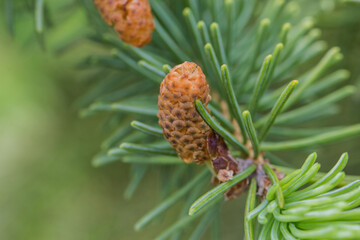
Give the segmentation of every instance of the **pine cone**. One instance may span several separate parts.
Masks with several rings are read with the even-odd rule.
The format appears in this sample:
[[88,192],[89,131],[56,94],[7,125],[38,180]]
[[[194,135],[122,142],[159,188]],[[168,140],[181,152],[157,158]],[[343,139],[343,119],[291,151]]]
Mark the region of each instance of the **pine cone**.
[[159,113],[158,114],[160,126],[163,128],[163,133],[165,137],[170,143],[173,148],[177,150],[178,156],[183,159],[186,163],[195,162],[200,164],[210,159],[207,147],[207,138],[212,131],[197,112],[194,101],[198,99],[206,106],[211,98],[209,94],[210,89],[205,77],[200,67],[193,63],[189,62],[185,62],[176,66],[168,73],[161,84],[158,100]]
[[152,32],[155,28],[152,14],[150,5],[148,0],[94,0],[94,3],[100,12],[104,20],[108,25],[113,26],[115,30],[119,33],[120,38],[125,42],[130,44],[136,47],[141,47],[150,42],[152,38]]

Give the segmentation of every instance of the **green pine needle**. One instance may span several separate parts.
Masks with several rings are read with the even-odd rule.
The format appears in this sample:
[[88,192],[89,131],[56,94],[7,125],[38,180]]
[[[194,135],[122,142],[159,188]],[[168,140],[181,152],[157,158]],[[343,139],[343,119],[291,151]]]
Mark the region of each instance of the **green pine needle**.
[[197,213],[208,204],[213,201],[219,197],[221,197],[224,192],[241,181],[248,177],[251,173],[255,171],[256,167],[255,165],[251,165],[250,167],[233,177],[234,178],[230,180],[219,185],[215,187],[211,190],[203,195],[195,201],[192,205],[189,210],[189,215],[191,216],[196,214]]

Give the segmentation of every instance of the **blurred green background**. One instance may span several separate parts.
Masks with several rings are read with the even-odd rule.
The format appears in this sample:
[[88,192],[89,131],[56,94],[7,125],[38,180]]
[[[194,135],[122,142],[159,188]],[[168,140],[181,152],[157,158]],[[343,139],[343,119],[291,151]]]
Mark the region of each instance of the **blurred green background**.
[[[91,159],[97,151],[104,136],[102,126],[103,120],[101,116],[87,119],[79,119],[74,104],[77,97],[85,90],[81,81],[84,77],[84,73],[75,69],[76,63],[89,54],[98,51],[95,46],[86,41],[76,42],[69,49],[63,48],[70,39],[84,36],[91,30],[86,24],[86,16],[79,8],[58,19],[61,24],[46,33],[45,39],[47,51],[41,50],[34,34],[32,14],[19,15],[15,30],[15,39],[7,33],[3,17],[0,23],[0,153],[0,239],[23,240],[48,240],[151,239],[165,226],[167,221],[176,216],[176,212],[169,212],[162,221],[147,228],[144,232],[139,233],[133,232],[133,224],[159,201],[157,195],[159,180],[152,172],[148,174],[132,200],[125,200],[122,195],[129,180],[129,169],[127,165],[116,163],[98,169],[91,167]],[[325,14],[319,16],[320,21],[318,25],[323,29],[323,39],[327,40],[330,46],[338,45],[342,48],[345,58],[342,64],[352,72],[351,83],[360,86],[360,16],[352,12],[349,20],[349,11],[354,11],[352,6],[336,10],[336,15],[330,17]],[[360,160],[359,137],[316,149],[309,149],[302,155],[291,153],[281,155],[296,166],[300,165],[306,154],[313,150],[317,151],[324,170],[328,170],[344,150],[350,153],[350,160],[346,173],[360,175]],[[224,220],[221,224],[224,235],[223,239],[234,239],[241,234],[242,200],[230,201],[223,210]],[[360,91],[354,95],[342,102],[342,113],[335,117],[325,121],[342,125],[360,122]]]

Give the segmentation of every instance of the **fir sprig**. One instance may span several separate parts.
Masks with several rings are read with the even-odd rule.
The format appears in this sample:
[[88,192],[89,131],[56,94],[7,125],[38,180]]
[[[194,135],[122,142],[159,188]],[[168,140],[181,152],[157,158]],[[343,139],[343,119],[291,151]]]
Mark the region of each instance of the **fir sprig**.
[[[358,224],[360,219],[359,211],[355,208],[360,205],[360,201],[358,199],[360,195],[359,180],[332,191],[331,190],[339,185],[345,175],[342,171],[347,163],[348,156],[345,152],[340,158],[337,164],[324,176],[310,185],[300,190],[297,190],[313,179],[313,174],[317,172],[318,168],[314,162],[316,155],[312,154],[304,164],[299,174],[291,174],[279,182],[274,184],[271,188],[276,188],[284,191],[285,204],[280,204],[269,196],[273,191],[269,190],[265,201],[256,208],[248,212],[245,218],[245,228],[247,239],[255,239],[253,230],[249,223],[258,215],[258,223],[262,224],[259,239],[266,239],[270,235],[275,239],[340,239],[357,239],[359,232]],[[254,197],[255,199],[255,191],[249,191],[248,206]]]
[[[209,114],[200,101],[195,102],[197,109],[208,125],[231,145],[233,154],[246,158],[249,154],[256,159],[264,151],[276,151],[313,146],[338,140],[360,134],[358,125],[327,130],[309,129],[305,138],[283,142],[273,142],[273,136],[281,135],[291,123],[293,127],[297,122],[317,119],[337,112],[334,104],[354,92],[351,86],[326,95],[320,94],[348,77],[345,70],[338,70],[333,73],[328,70],[342,58],[338,48],[331,48],[317,65],[307,68],[303,75],[298,74],[296,66],[308,62],[325,51],[323,42],[317,40],[320,32],[312,29],[313,21],[308,17],[299,24],[299,16],[288,17],[293,13],[289,3],[282,1],[268,1],[269,7],[249,1],[240,2],[236,1],[189,1],[189,5],[179,2],[171,7],[164,1],[153,0],[152,4],[155,15],[156,27],[153,43],[146,47],[139,49],[124,44],[117,38],[109,34],[97,36],[99,42],[111,48],[114,60],[120,60],[118,66],[111,63],[111,68],[120,71],[117,78],[131,86],[134,78],[141,84],[153,83],[148,86],[155,91],[133,93],[138,103],[128,100],[113,102],[109,101],[97,102],[98,96],[118,91],[117,88],[105,89],[98,94],[94,101],[82,114],[88,115],[103,111],[110,112],[113,118],[128,115],[135,120],[131,124],[134,129],[128,133],[138,130],[144,135],[131,143],[123,143],[119,148],[113,147],[104,155],[96,160],[97,165],[113,161],[117,158],[125,163],[146,165],[150,164],[165,165],[182,164],[175,158],[176,152],[167,148],[165,142],[155,145],[151,143],[160,136],[161,131],[154,122],[157,111],[152,97],[156,95],[159,83],[171,67],[186,60],[195,62],[202,66],[213,91],[220,95],[219,99],[212,100],[210,108],[216,119]],[[283,236],[287,239],[306,238],[310,233],[330,235],[334,231],[321,224],[345,210],[352,222],[345,222],[334,223],[334,229],[348,233],[352,236],[357,233],[353,223],[357,221],[343,206],[344,199],[338,197],[339,206],[326,205],[331,214],[325,220],[317,219],[319,224],[307,225],[311,219],[305,214],[312,214],[308,207],[308,199],[331,199],[319,196],[340,184],[344,176],[341,168],[337,168],[304,190],[296,190],[316,177],[320,166],[315,163],[315,155],[311,155],[300,170],[287,169],[285,178],[279,181],[270,166],[264,165],[265,172],[273,182],[265,199],[256,208],[255,203],[256,184],[254,178],[250,187],[245,217],[246,239],[255,239],[258,235],[260,239],[277,238]],[[212,203],[217,199],[229,188],[250,175],[257,168],[253,165],[230,181],[219,185],[205,194],[190,206],[190,216],[184,216],[163,232],[157,239],[164,239],[170,236],[180,236],[180,229],[188,225]],[[191,187],[207,178],[194,177],[177,192],[167,198],[136,224],[136,229],[140,230],[185,195]],[[210,220],[213,212],[209,210],[203,217],[193,236],[201,236],[200,232]],[[141,179],[142,174],[138,173],[129,186],[130,192],[134,192]],[[263,225],[259,233],[253,232],[253,219],[258,215],[259,223]],[[226,102],[230,114],[223,115],[224,111],[220,104],[222,99]],[[219,18],[218,13],[222,11],[229,12],[228,18]],[[234,135],[234,130],[239,127],[242,135]],[[245,144],[248,137],[251,141],[251,150]],[[273,88],[273,83],[284,86],[279,88]],[[320,213],[326,212],[326,206],[322,210],[319,204]],[[114,138],[118,144],[124,140]],[[120,129],[128,129],[125,123]],[[352,203],[351,208],[355,208],[357,203]],[[300,212],[294,213],[296,206]],[[291,205],[298,202],[304,205]],[[131,78],[123,77],[129,73]],[[231,123],[231,117],[237,121]],[[207,174],[205,169],[201,176]],[[336,177],[330,181],[329,176]],[[242,112],[246,107],[250,110]],[[279,167],[280,171],[286,169]],[[290,137],[296,137],[295,133]]]
[[[264,2],[250,0],[236,1],[198,0],[180,1],[150,0],[156,26],[152,42],[144,48],[136,48],[121,41],[102,21],[93,6],[88,1],[83,3],[95,32],[88,38],[105,49],[104,54],[91,56],[78,66],[94,70],[86,83],[90,85],[89,90],[76,104],[83,108],[80,115],[85,116],[106,112],[109,116],[108,127],[114,132],[102,143],[102,151],[94,158],[93,165],[99,166],[120,160],[131,165],[132,178],[125,193],[125,198],[131,198],[151,165],[160,172],[159,164],[175,177],[164,191],[165,199],[138,221],[135,227],[139,231],[182,199],[186,201],[178,220],[160,234],[158,239],[179,238],[183,228],[203,216],[189,239],[199,239],[209,223],[218,227],[218,206],[223,204],[221,194],[243,179],[251,178],[245,213],[246,239],[294,239],[350,237],[358,236],[359,181],[349,182],[342,171],[347,163],[347,154],[343,155],[335,167],[327,173],[318,173],[320,165],[315,162],[316,154],[310,155],[300,170],[278,166],[273,169],[275,157],[268,152],[312,147],[354,136],[360,134],[359,123],[352,126],[338,126],[319,129],[302,127],[300,123],[330,116],[339,112],[336,103],[354,92],[354,86],[347,86],[327,94],[328,90],[344,81],[350,76],[345,69],[334,70],[334,66],[344,57],[336,46],[328,50],[325,43],[320,40],[321,31],[313,28],[314,20],[310,17],[304,18],[299,13],[302,5],[291,1],[271,0]],[[162,137],[162,133],[157,123],[157,96],[160,82],[172,67],[184,61],[196,62],[203,69],[215,97],[210,103],[208,112],[199,100],[194,103],[206,123],[229,144],[231,153],[237,157],[251,160],[257,163],[269,159],[271,163],[262,162],[265,173],[271,181],[265,199],[256,206],[256,191],[259,183],[253,176],[258,169],[258,165],[252,165],[229,180],[206,192],[203,185],[210,180],[210,173],[206,168],[196,175],[189,171],[187,179],[180,177],[185,165]],[[43,36],[45,6],[43,1],[38,0],[34,6],[37,32]],[[7,0],[5,9],[8,28],[13,31],[12,1]],[[260,232],[254,232],[255,216],[261,228]],[[278,180],[275,170],[286,174],[285,178]],[[290,137],[287,141],[276,141],[276,136]],[[321,58],[317,65],[308,64],[317,58]],[[182,185],[177,191],[170,186]],[[190,169],[203,168],[191,164]],[[349,185],[331,190],[346,183]],[[185,215],[189,209],[192,216]],[[170,187],[172,194],[167,194]],[[305,185],[314,181],[313,185]]]

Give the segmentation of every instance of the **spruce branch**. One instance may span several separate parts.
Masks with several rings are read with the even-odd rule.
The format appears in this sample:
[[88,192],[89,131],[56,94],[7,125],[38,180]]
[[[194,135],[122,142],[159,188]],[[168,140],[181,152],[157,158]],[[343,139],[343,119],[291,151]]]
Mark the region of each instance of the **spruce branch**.
[[[270,0],[265,3],[253,1],[178,1],[174,2],[153,0],[150,4],[154,14],[155,28],[152,41],[141,49],[124,42],[104,28],[90,39],[112,53],[107,55],[95,55],[83,62],[82,67],[100,69],[116,77],[103,83],[101,77],[94,81],[93,88],[80,102],[84,109],[81,115],[88,116],[102,112],[110,113],[110,119],[126,118],[127,123],[112,128],[114,133],[103,145],[100,154],[95,157],[93,164],[99,166],[119,160],[132,166],[132,179],[126,192],[126,197],[131,197],[141,182],[149,165],[161,173],[159,165],[166,168],[166,181],[173,182],[162,188],[164,193],[169,192],[175,184],[182,186],[141,219],[134,227],[139,231],[182,199],[185,200],[178,219],[162,232],[156,239],[180,238],[184,227],[194,225],[190,239],[200,238],[209,225],[218,227],[219,206],[223,204],[223,194],[235,192],[232,196],[237,196],[249,189],[245,210],[245,239],[317,239],[344,236],[355,237],[358,232],[359,181],[357,176],[346,176],[343,171],[347,162],[347,154],[342,155],[338,163],[327,173],[319,172],[320,164],[316,163],[316,153],[309,155],[300,170],[273,164],[277,163],[285,165],[286,161],[275,161],[271,152],[311,147],[360,135],[359,124],[321,128],[306,128],[298,123],[332,115],[338,111],[337,103],[355,92],[354,86],[346,86],[330,93],[331,88],[339,85],[350,76],[346,69],[337,70],[335,66],[343,57],[339,48],[334,47],[327,51],[326,42],[320,41],[321,31],[313,28],[316,21],[311,17],[303,18],[299,15],[302,5],[279,0]],[[164,86],[162,80],[174,72],[186,60],[198,65],[187,76],[183,70],[178,72],[176,84]],[[208,157],[195,162],[199,164],[205,163],[209,169],[205,169],[197,176],[187,169],[202,168],[195,164],[185,165],[181,159],[191,162],[190,153],[193,159],[201,155]],[[168,89],[168,94],[161,95],[160,113],[155,105],[160,82],[162,89]],[[192,78],[196,71],[198,81],[207,81],[210,86],[203,82],[197,86],[186,86],[185,82]],[[206,192],[204,186],[208,180],[209,170],[213,173],[213,188]],[[201,131],[201,151],[196,148],[195,142],[199,137]],[[213,98],[208,106],[210,99],[200,94],[209,90]],[[155,124],[156,116],[160,118],[162,130]],[[100,17],[89,10],[88,15],[95,19]],[[276,135],[289,138],[281,141],[276,141]],[[316,65],[312,61],[325,53]],[[255,220],[262,229],[255,232]],[[182,141],[195,143],[189,144],[175,145]],[[195,123],[198,128],[187,132]],[[173,150],[166,140],[177,147]],[[204,71],[204,77],[198,73],[199,69]],[[186,95],[194,90],[195,96]],[[186,179],[181,175],[188,170]],[[196,90],[201,85],[204,91]],[[190,117],[186,115],[190,112],[194,114]],[[249,111],[240,111],[246,107]],[[172,86],[176,91],[169,91]],[[198,224],[194,222],[201,217]],[[257,206],[257,195],[260,200]]]

